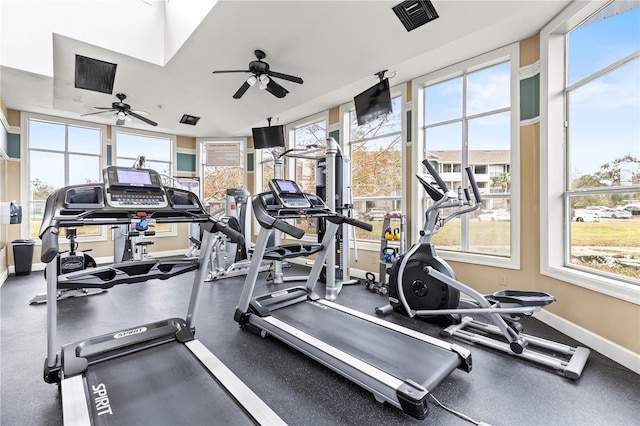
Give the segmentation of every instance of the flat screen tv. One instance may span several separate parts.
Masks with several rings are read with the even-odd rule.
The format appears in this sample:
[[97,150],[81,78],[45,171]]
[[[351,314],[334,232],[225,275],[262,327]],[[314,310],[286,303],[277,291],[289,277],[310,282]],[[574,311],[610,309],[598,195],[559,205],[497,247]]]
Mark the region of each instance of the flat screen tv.
[[355,106],[358,125],[364,125],[376,119],[382,115],[392,112],[392,106],[388,78],[383,80],[354,97]]
[[285,146],[284,129],[284,125],[273,126],[256,128],[252,128],[253,140],[255,149],[263,149],[268,148],[283,147]]

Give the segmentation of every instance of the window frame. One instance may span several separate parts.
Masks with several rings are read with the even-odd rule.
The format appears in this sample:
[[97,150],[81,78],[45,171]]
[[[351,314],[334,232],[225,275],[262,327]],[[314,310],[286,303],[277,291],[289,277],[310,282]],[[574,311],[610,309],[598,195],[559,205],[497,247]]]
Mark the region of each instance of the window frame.
[[[21,113],[21,129],[20,148],[22,153],[20,178],[21,182],[21,188],[20,192],[22,200],[27,200],[27,205],[22,217],[31,218],[31,206],[30,189],[31,167],[30,155],[31,151],[29,141],[29,124],[30,120],[45,122],[67,126],[99,129],[101,134],[100,139],[99,162],[102,170],[106,167],[107,155],[107,126],[101,124],[28,112]],[[99,234],[90,236],[78,236],[77,242],[96,242],[107,241],[108,238],[105,226],[99,226]],[[20,227],[20,232],[23,237],[31,239],[30,220],[23,220]],[[65,151],[55,151],[58,152],[64,152],[65,158],[65,167],[68,168],[68,157],[69,153],[65,147]],[[36,245],[41,245],[41,241],[38,237],[33,239]],[[100,173],[100,182],[102,182],[102,177]]]
[[[112,126],[111,133],[111,140],[112,152],[111,156],[113,165],[117,165],[118,156],[117,139],[117,135],[119,132],[139,136],[162,139],[168,139],[170,142],[170,177],[176,176],[177,172],[177,136],[172,134],[167,134],[137,129],[128,127],[124,127],[121,129],[115,126]],[[169,231],[156,231],[155,235],[149,238],[153,239],[157,238],[174,237],[178,236],[178,227],[176,223],[169,223]],[[154,161],[152,158],[150,161]]]
[[[424,90],[427,85],[432,85],[504,62],[506,58],[510,63],[510,135],[511,139],[510,158],[511,188],[510,257],[499,257],[486,254],[440,250],[439,255],[446,260],[519,270],[521,266],[520,223],[520,144],[520,99],[519,86],[520,76],[519,53],[519,42],[508,45],[433,72],[412,80],[412,98],[414,103],[413,126],[412,169],[415,173],[422,173],[424,167],[421,162],[426,156],[425,138],[424,134],[425,122]],[[411,235],[418,235],[424,226],[425,209],[423,201],[424,191],[420,185],[412,184],[411,189],[411,197],[412,201],[411,217],[420,219],[411,221]]]
[[540,179],[540,211],[549,213],[540,215],[540,274],[632,303],[640,305],[640,286],[609,277],[566,266],[565,263],[569,248],[566,236],[567,219],[571,217],[565,202],[565,167],[566,162],[565,143],[565,121],[566,111],[565,98],[566,34],[571,30],[600,9],[607,5],[610,1],[573,2],[540,31]]
[[248,190],[247,152],[249,151],[246,137],[230,137],[226,138],[214,137],[198,137],[196,140],[196,175],[200,181],[200,194],[197,194],[203,202],[205,201],[204,196],[204,186],[205,184],[203,172],[204,160],[202,157],[202,152],[205,145],[209,143],[232,143],[240,145],[241,156],[240,160],[241,166],[244,170],[243,177],[243,188]]
[[[400,115],[401,128],[400,132],[401,142],[401,174],[400,178],[401,184],[400,194],[407,194],[406,170],[407,166],[407,148],[411,146],[411,140],[408,136],[412,130],[408,128],[407,118],[408,112],[412,110],[411,102],[407,102],[407,82],[403,82],[399,84],[392,86],[390,81],[390,96],[392,100],[397,97],[400,97],[401,110]],[[353,101],[340,105],[339,109],[340,125],[339,129],[341,137],[339,143],[341,150],[350,158],[352,157],[350,145],[351,125],[351,113],[355,111],[355,102]],[[371,251],[379,251],[380,247],[380,235],[375,235],[370,239],[356,239],[356,244],[359,249]],[[407,197],[401,195],[400,200],[400,210],[407,215],[408,205]],[[353,239],[356,233],[355,232],[350,235],[350,244],[354,244]],[[352,202],[355,202],[355,196],[352,189]]]

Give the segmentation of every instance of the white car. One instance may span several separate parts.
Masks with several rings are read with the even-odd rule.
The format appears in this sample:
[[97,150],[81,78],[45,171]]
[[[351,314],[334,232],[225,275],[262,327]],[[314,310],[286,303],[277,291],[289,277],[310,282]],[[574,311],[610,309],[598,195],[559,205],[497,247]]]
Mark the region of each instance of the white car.
[[506,210],[500,209],[495,210],[489,210],[484,212],[477,216],[477,221],[510,221],[510,212]]
[[623,209],[606,208],[601,210],[600,209],[599,214],[601,218],[624,219],[631,218],[632,214],[631,212]]
[[596,211],[584,209],[579,209],[574,211],[574,218],[576,222],[600,222],[601,218],[599,213]]

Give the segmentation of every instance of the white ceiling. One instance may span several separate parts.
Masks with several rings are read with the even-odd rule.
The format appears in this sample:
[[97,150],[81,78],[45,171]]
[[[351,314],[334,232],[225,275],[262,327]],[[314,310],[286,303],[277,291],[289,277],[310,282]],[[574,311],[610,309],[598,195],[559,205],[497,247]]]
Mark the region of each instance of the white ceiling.
[[[168,6],[188,8],[193,4],[196,18],[189,23],[195,30],[170,46],[166,39],[161,42],[165,56],[157,55],[157,44],[147,47],[160,60],[150,60],[147,55],[128,52],[138,39],[149,44],[145,37],[167,37],[146,22],[109,16],[101,24],[99,12],[86,19],[89,28],[76,28],[93,6],[97,11],[103,0],[73,0],[49,2],[59,8],[73,10],[73,28],[66,24],[49,30],[48,37],[29,37],[38,31],[28,15],[46,3],[33,0],[0,0],[2,49],[0,75],[0,95],[9,109],[49,114],[114,125],[108,114],[80,117],[94,111],[93,106],[110,106],[117,93],[125,93],[132,108],[147,111],[159,127],[152,127],[136,120],[126,126],[196,137],[249,136],[251,127],[266,126],[266,117],[279,117],[279,124],[285,124],[351,101],[353,96],[377,82],[376,72],[387,69],[396,73],[390,85],[396,85],[445,66],[534,35],[570,2],[549,0],[469,1],[433,0],[440,18],[408,33],[390,8],[401,1],[251,1],[173,0],[169,3],[129,0],[139,7],[149,7],[154,19],[161,19]],[[247,69],[256,49],[264,50],[272,71],[303,77],[304,85],[276,79],[290,93],[281,100],[253,85],[239,101],[231,97],[250,74],[211,74],[212,70]],[[113,95],[74,88],[75,54],[118,64]],[[201,117],[196,127],[178,123],[184,113]],[[96,42],[98,33],[108,40],[119,42],[122,48]],[[36,65],[21,65],[23,58],[35,59]],[[31,9],[15,7],[18,1],[23,5],[31,3]],[[38,58],[45,63],[38,69]],[[74,8],[82,2],[84,9]]]

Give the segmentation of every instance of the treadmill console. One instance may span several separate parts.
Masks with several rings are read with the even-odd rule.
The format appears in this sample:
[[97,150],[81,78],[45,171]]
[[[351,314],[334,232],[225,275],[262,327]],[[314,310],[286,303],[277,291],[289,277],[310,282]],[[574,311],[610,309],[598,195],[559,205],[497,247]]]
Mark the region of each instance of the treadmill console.
[[162,184],[161,177],[156,171],[149,169],[139,169],[126,167],[110,166],[104,170],[104,175],[106,194],[106,200],[109,205],[113,207],[133,207],[141,209],[157,209],[164,208],[168,206],[166,195]]
[[307,208],[311,207],[311,204],[306,196],[295,182],[290,180],[276,179],[269,180],[269,186],[277,201],[283,206],[287,208]]

